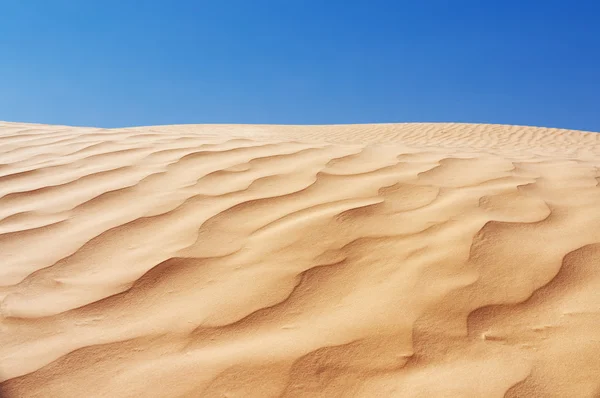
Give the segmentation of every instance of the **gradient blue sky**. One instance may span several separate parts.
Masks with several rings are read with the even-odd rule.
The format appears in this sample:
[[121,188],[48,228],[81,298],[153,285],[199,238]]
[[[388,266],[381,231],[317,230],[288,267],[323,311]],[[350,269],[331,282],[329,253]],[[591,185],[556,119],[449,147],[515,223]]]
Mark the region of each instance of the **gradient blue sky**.
[[600,131],[600,1],[462,0],[385,1],[297,0],[134,1],[128,0],[0,0],[0,120],[109,127],[182,123],[257,123],[312,124],[429,121],[521,124]]

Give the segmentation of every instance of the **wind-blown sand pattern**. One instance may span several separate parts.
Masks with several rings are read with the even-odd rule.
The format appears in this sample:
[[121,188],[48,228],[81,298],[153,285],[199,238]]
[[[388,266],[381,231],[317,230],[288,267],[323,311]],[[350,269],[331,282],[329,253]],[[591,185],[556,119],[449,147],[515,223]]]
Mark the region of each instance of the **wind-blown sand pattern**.
[[428,124],[325,126],[253,126],[197,125],[107,129],[0,123],[0,389],[6,397],[561,397],[600,397],[600,134],[573,131],[500,125]]

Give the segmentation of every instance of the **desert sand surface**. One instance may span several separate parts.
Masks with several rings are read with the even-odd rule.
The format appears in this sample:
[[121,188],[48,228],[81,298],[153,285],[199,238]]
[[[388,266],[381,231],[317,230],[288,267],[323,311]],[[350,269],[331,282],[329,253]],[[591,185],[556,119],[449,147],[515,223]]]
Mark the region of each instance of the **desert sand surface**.
[[394,124],[326,126],[196,125],[103,129],[0,122],[0,392],[8,397],[600,397],[600,133],[500,125],[446,124]]

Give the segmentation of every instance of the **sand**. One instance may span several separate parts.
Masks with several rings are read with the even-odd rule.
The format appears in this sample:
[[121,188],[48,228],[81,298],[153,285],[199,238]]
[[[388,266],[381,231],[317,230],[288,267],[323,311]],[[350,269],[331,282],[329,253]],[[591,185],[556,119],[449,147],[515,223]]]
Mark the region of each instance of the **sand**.
[[0,388],[5,397],[600,397],[600,134],[518,126],[454,124],[402,124],[323,126],[193,125],[112,129],[82,128],[0,122]]

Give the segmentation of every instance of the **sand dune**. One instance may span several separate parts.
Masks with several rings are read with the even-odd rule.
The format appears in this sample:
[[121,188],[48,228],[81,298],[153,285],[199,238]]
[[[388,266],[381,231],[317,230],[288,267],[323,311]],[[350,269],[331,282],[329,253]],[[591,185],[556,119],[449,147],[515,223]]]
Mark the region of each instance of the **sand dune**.
[[117,129],[78,128],[0,122],[0,392],[11,397],[600,397],[600,134],[574,131],[501,125],[413,124],[327,126],[184,125]]

